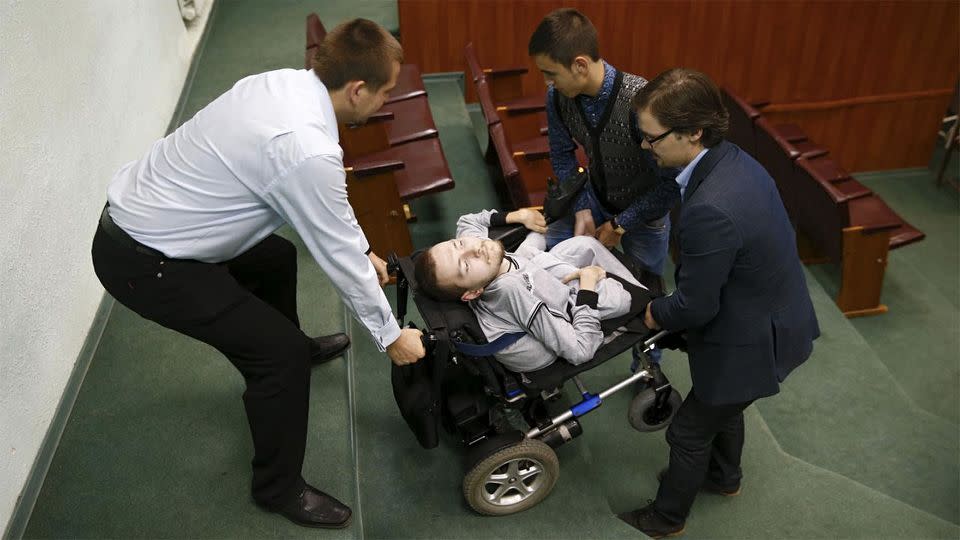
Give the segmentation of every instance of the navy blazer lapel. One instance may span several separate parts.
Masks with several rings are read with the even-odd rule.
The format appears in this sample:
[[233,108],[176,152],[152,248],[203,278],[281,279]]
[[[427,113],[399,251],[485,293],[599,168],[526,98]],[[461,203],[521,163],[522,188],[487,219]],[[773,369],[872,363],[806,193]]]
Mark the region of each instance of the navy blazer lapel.
[[[671,229],[671,234],[677,247],[678,251],[682,251],[682,247],[679,234],[680,229],[679,224],[682,219],[683,208],[690,199],[695,191],[715,167],[732,149],[735,146],[723,139],[719,144],[708,150],[695,168],[683,196],[683,200],[676,214],[676,218]],[[680,263],[678,256],[677,265],[675,271],[675,278],[679,277]]]
[[734,146],[725,139],[708,151],[696,166],[690,180],[684,193],[684,201],[690,200],[694,192],[713,169],[719,161],[729,153]]

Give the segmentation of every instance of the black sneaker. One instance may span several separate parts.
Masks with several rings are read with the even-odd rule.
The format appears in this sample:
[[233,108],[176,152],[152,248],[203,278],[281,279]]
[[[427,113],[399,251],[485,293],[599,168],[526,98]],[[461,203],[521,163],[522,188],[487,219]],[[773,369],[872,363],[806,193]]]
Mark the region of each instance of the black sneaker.
[[[727,497],[733,497],[738,496],[741,492],[741,487],[739,483],[734,488],[723,487],[708,478],[707,477],[701,487],[701,491],[714,494],[718,494]],[[657,478],[659,482],[662,482],[667,471],[666,467],[657,473]]]
[[633,511],[616,515],[618,518],[650,537],[655,539],[683,535],[685,528],[684,523],[674,523],[661,516],[654,508],[654,504],[652,500],[648,500],[648,504],[644,507]]

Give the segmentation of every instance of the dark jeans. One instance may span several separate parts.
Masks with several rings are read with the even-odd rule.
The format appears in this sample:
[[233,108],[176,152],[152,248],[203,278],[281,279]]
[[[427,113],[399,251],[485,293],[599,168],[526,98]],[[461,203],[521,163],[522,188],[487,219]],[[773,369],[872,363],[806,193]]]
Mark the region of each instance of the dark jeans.
[[92,252],[95,271],[106,290],[119,302],[145,318],[213,346],[227,357],[243,376],[247,385],[243,400],[254,444],[252,494],[257,503],[275,507],[302,487],[301,469],[305,451],[310,379],[310,341],[300,329],[296,309],[297,249],[288,241],[274,234],[236,258],[219,265],[187,260],[168,259],[145,248],[136,248],[107,234],[101,226],[96,232]]
[[709,405],[699,401],[692,389],[675,416],[666,434],[666,439],[671,449],[668,469],[660,484],[654,507],[662,516],[676,523],[684,522],[705,479],[709,477],[719,487],[733,491],[739,486],[742,474],[740,464],[744,440],[743,410],[753,402],[719,405]]

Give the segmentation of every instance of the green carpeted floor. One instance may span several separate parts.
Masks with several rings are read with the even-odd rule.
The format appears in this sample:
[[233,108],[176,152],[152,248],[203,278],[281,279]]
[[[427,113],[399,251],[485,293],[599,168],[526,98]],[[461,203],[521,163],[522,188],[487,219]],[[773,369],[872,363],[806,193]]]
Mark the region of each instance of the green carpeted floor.
[[[256,508],[247,493],[252,449],[240,399],[242,379],[215,350],[157,326],[116,304],[89,370],[25,534],[26,538],[243,538],[276,537],[375,538],[629,538],[642,536],[612,517],[614,513],[642,505],[656,493],[656,472],[666,463],[667,449],[662,433],[639,434],[626,422],[627,395],[618,393],[583,420],[585,435],[558,450],[562,474],[553,495],[535,509],[507,518],[483,518],[470,511],[459,492],[463,472],[459,454],[449,444],[428,452],[420,448],[398,414],[391,392],[388,359],[377,351],[361,326],[347,317],[333,289],[293,232],[282,231],[300,247],[300,311],[307,333],[320,334],[347,329],[355,343],[346,358],[316,369],[312,375],[310,429],[304,477],[354,506],[355,522],[342,532],[302,529]],[[810,267],[807,277],[823,333],[810,360],[790,377],[781,394],[747,409],[743,494],[736,498],[700,496],[687,523],[687,538],[957,538],[960,534],[960,447],[958,249],[960,215],[955,194],[936,189],[927,170],[908,170],[857,176],[929,237],[891,254],[884,291],[887,315],[849,320],[840,315],[832,299],[837,287],[837,270],[829,266]],[[221,0],[185,103],[184,120],[245,75],[275,68],[301,66],[305,14],[316,10],[329,27],[350,16],[366,16],[394,29],[397,25],[394,2],[266,2]],[[459,214],[501,205],[491,171],[483,159],[482,128],[465,105],[459,80],[450,77],[427,80],[430,104],[456,185],[454,190],[412,202],[418,221],[411,226],[415,245],[422,246],[450,237]],[[584,375],[584,382],[595,392],[624,376],[630,359],[625,354]],[[664,368],[681,391],[690,389],[685,356],[667,352]]]

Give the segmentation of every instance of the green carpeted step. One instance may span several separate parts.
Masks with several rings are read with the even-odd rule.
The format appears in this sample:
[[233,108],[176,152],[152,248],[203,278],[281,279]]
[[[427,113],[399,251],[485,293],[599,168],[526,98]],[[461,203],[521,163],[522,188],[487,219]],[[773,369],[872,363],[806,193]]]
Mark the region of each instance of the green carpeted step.
[[843,316],[819,283],[808,274],[807,280],[823,334],[816,342],[812,357],[792,374],[777,397],[758,401],[757,407],[784,451],[800,459],[842,475],[953,523],[960,523],[960,494],[958,490],[960,444],[956,425],[917,407],[898,384],[898,380],[877,357],[848,319]]
[[[746,439],[743,461],[744,475],[742,495],[732,499],[703,493],[696,501],[688,521],[685,538],[876,538],[881,537],[954,538],[960,530],[956,525],[840,474],[797,458],[782,450],[761,413],[760,407],[754,406],[745,411]],[[592,478],[602,486],[612,512],[621,512],[642,506],[656,495],[658,484],[656,473],[667,464],[669,449],[664,439],[664,432],[638,433],[627,422],[627,408],[632,394],[622,392],[607,399],[601,407],[583,418],[584,433],[578,443],[588,445]],[[624,354],[585,374],[583,379],[589,391],[598,392],[627,377],[630,354]],[[684,355],[667,350],[663,362],[664,369],[673,384],[685,395],[690,387],[689,372]],[[791,378],[785,386],[798,386]],[[760,406],[779,397],[759,401]],[[831,444],[828,438],[820,438],[824,444]]]
[[[732,498],[703,494],[698,497],[686,525],[686,538],[867,538],[892,537],[953,538],[960,530],[956,526],[843,476],[813,465],[783,452],[755,406],[745,411],[746,433],[743,490],[740,496]],[[658,484],[655,473],[667,464],[668,450],[663,433],[637,433],[630,428],[626,418],[629,395],[614,395],[600,409],[584,418],[584,436],[589,446],[594,476],[602,485],[613,513],[640,507],[655,496]],[[629,363],[629,354],[589,372],[586,382],[591,391],[598,391],[623,377]],[[663,364],[672,382],[685,394],[689,387],[689,374],[682,356],[668,351]]]
[[[912,400],[925,410],[956,423],[960,422],[960,333],[960,266],[957,247],[960,243],[960,215],[956,195],[936,187],[934,175],[925,169],[858,174],[857,178],[883,197],[902,217],[927,234],[923,241],[890,252],[881,299],[891,310],[884,315],[851,319],[853,325],[893,374]],[[839,288],[840,270],[834,265],[817,265],[810,270],[833,296]]]

